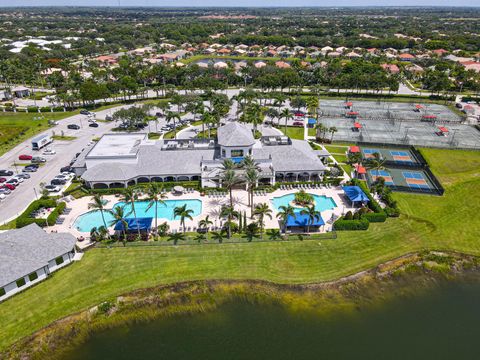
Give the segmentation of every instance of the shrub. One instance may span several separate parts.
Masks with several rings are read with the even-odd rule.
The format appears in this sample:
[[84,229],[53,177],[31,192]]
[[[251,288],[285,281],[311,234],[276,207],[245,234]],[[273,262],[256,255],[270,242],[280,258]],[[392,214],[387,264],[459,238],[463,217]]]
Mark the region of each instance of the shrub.
[[61,106],[56,106],[58,107],[55,107],[52,109],[56,112],[63,112],[64,110],[65,109]]
[[51,108],[49,107],[41,107],[40,110],[40,112],[44,113],[47,112],[51,112]]
[[56,222],[58,218],[62,213],[64,210],[66,206],[66,203],[64,202],[60,202],[57,206],[50,214],[47,218],[47,221],[50,226],[54,225]]
[[32,106],[28,106],[30,107],[27,107],[28,112],[31,113],[36,112],[38,111],[38,107]]
[[343,230],[367,230],[369,227],[369,222],[367,219],[353,220],[348,220],[340,218],[339,220],[335,221],[335,222],[333,226],[334,230],[342,231]]
[[387,217],[387,215],[386,213],[382,211],[381,213],[377,213],[373,212],[367,213],[363,215],[362,214],[362,219],[366,219],[370,222],[385,222]]
[[349,211],[345,214],[344,219],[347,220],[353,220],[353,215],[351,211]]
[[307,193],[303,190],[299,190],[301,191],[295,193],[294,196],[294,200],[295,204],[303,206],[309,205],[313,203],[314,199],[312,195]]
[[400,213],[399,209],[391,207],[386,207],[384,210],[386,214],[390,217],[397,217],[401,214]]
[[[56,201],[53,199],[40,199],[31,203],[27,208],[16,220],[16,228],[20,228],[35,223],[43,228],[47,225],[45,219],[37,219],[30,216],[33,212],[42,208],[51,208],[56,207]],[[48,222],[48,217],[47,220]]]

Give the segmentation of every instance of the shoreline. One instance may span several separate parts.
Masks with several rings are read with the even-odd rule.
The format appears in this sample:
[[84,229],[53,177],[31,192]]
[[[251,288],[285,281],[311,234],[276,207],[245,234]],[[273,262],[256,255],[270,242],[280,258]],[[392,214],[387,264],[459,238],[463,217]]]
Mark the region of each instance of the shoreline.
[[413,296],[445,282],[466,279],[473,275],[476,281],[480,272],[480,258],[470,255],[447,252],[431,252],[409,253],[408,254],[361,272],[332,281],[317,283],[293,285],[279,284],[258,280],[229,280],[189,281],[135,290],[105,301],[90,308],[58,320],[15,343],[0,355],[6,359],[35,359],[47,356],[54,359],[60,358],[69,351],[80,345],[96,333],[111,328],[138,322],[146,322],[167,317],[211,311],[231,300],[238,299],[258,304],[267,303],[275,303],[293,310],[305,309],[312,310],[326,314],[341,311],[358,311],[363,307],[375,306],[393,300],[399,296]]

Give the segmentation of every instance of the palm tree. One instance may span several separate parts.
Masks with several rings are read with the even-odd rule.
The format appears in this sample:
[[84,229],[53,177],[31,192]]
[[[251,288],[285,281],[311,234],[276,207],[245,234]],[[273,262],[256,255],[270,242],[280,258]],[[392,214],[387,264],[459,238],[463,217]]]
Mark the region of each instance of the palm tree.
[[179,233],[174,233],[170,234],[167,240],[168,241],[173,241],[174,245],[177,245],[178,241],[184,241],[185,239],[185,234],[183,233],[181,233],[177,232]]
[[258,222],[260,227],[261,235],[261,239],[263,239],[264,220],[265,217],[272,219],[272,211],[268,205],[267,203],[263,203],[256,205],[254,213],[254,215],[258,217]]
[[104,206],[105,204],[102,195],[98,194],[95,194],[92,200],[94,200],[92,202],[88,204],[88,209],[94,209],[93,211],[95,212],[99,211],[101,214],[103,223],[105,228],[107,228],[107,226],[104,215],[105,208]]
[[108,211],[113,217],[109,225],[111,226],[115,226],[116,224],[120,222],[122,226],[123,239],[123,243],[125,247],[126,245],[126,240],[127,242],[126,233],[128,229],[128,223],[126,220],[126,215],[124,211],[124,207],[119,206],[115,206],[112,210],[108,210]]
[[271,240],[273,241],[282,239],[282,236],[280,230],[276,229],[271,229],[267,231],[267,235],[269,236],[269,240]]
[[230,206],[223,206],[220,212],[220,216],[223,217],[227,217],[228,238],[231,238],[231,229],[232,221],[235,219],[239,217],[239,213],[232,207]]
[[192,213],[195,212],[191,209],[187,209],[187,204],[182,205],[184,206],[179,206],[174,208],[174,218],[179,217],[180,217],[180,224],[183,228],[183,233],[187,232],[186,231],[186,226],[185,221],[186,219],[193,220]]
[[386,160],[381,158],[380,154],[376,152],[372,154],[373,158],[372,159],[368,159],[365,163],[366,168],[371,170],[375,170],[375,173],[377,173],[385,168],[384,165]]
[[165,115],[166,122],[168,123],[173,120],[174,130],[174,137],[176,140],[177,131],[176,124],[176,120],[180,121],[180,115],[176,112],[171,111],[167,111],[167,112]]
[[165,203],[164,198],[165,200],[166,196],[163,191],[163,187],[154,182],[151,182],[148,187],[147,191],[148,199],[149,202],[147,206],[146,210],[148,210],[153,206],[155,206],[155,232],[157,231],[158,223],[157,224],[158,205],[159,203],[164,205]]
[[245,231],[245,235],[247,238],[250,243],[254,238],[257,238],[260,231],[260,227],[259,226],[256,222],[252,222],[246,227]]
[[316,210],[314,205],[310,205],[312,206],[308,206],[306,209],[302,209],[300,213],[303,215],[307,215],[308,217],[307,228],[307,232],[309,232],[310,226],[312,224],[316,221],[314,220],[320,220],[321,218],[320,212]]
[[205,218],[199,221],[199,225],[200,227],[205,229],[207,236],[207,241],[208,239],[209,226],[213,224],[213,222],[209,219],[209,215],[208,214]]
[[325,132],[327,128],[321,123],[317,123],[316,127],[315,125],[316,131],[316,136],[317,140],[324,142],[323,141]]
[[253,193],[256,186],[260,177],[258,172],[256,169],[252,168],[246,171],[245,176],[245,180],[247,184],[248,190],[248,204],[250,207],[251,212],[251,216],[253,216],[254,198]]
[[233,208],[233,198],[232,191],[234,187],[242,182],[242,180],[236,175],[235,171],[230,169],[223,172],[221,180],[222,186],[223,187],[224,187],[229,191],[230,207]]
[[223,160],[222,165],[224,171],[231,170],[235,169],[237,167],[235,163],[230,158],[229,160],[228,158]]
[[194,239],[195,240],[199,243],[201,243],[208,240],[205,234],[200,233],[196,235]]
[[294,209],[291,205],[283,206],[283,205],[279,207],[279,210],[277,214],[277,218],[279,218],[282,222],[283,228],[283,232],[286,233],[286,227],[287,221],[290,216],[294,218],[296,218],[296,214]]
[[212,232],[212,238],[220,243],[222,243],[224,239],[224,235],[222,231],[218,232]]
[[330,143],[334,142],[333,141],[333,137],[336,132],[338,132],[338,129],[337,128],[333,126],[334,127],[330,127],[329,130],[330,134],[331,132],[331,136]]
[[[138,234],[140,237],[140,228],[138,224],[137,216],[136,214],[135,203],[138,198],[138,193],[135,189],[131,188],[127,188],[123,193],[123,196],[121,200],[126,204],[130,204],[132,209],[130,213],[134,213],[133,214],[136,220],[136,222]],[[127,216],[129,215],[128,213]]]
[[288,108],[284,108],[281,112],[279,116],[280,119],[285,119],[285,136],[287,133],[287,126],[288,120],[292,119],[294,117]]

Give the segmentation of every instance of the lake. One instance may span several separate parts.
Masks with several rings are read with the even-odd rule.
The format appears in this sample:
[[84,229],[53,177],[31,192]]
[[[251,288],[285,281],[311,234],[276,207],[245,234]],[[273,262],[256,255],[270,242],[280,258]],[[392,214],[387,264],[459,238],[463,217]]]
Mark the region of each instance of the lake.
[[393,301],[352,311],[340,311],[326,315],[316,309],[295,311],[277,304],[254,304],[239,300],[227,303],[210,312],[191,315],[184,315],[158,319],[151,322],[119,327],[95,334],[85,343],[65,355],[65,359],[91,360],[122,359],[289,359],[463,359],[479,358],[478,337],[478,328],[480,321],[480,283],[452,282],[435,288],[424,294],[407,297],[400,295]]

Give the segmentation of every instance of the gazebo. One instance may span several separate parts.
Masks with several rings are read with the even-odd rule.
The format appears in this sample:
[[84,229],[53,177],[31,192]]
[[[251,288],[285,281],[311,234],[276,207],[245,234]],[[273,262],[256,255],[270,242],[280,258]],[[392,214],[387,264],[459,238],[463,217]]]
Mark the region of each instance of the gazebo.
[[313,222],[310,222],[309,216],[306,214],[301,214],[300,212],[296,212],[294,217],[290,215],[287,219],[285,226],[288,229],[302,228],[303,231],[305,231],[307,227],[310,227],[310,230],[314,229],[318,232],[319,227],[324,225],[326,225],[320,214],[317,218],[315,218]]
[[151,229],[153,217],[145,217],[143,218],[126,218],[125,221],[127,224],[126,230],[123,222],[119,221],[115,224],[114,229],[116,233],[123,232],[124,230],[128,233],[134,233],[139,231],[147,234]]
[[348,198],[352,204],[353,207],[357,202],[363,203],[367,203],[369,202],[369,198],[367,196],[359,186],[343,186],[342,188],[344,192],[344,193]]
[[315,126],[317,122],[317,120],[313,118],[309,118],[308,121],[308,127],[311,128],[315,127]]

